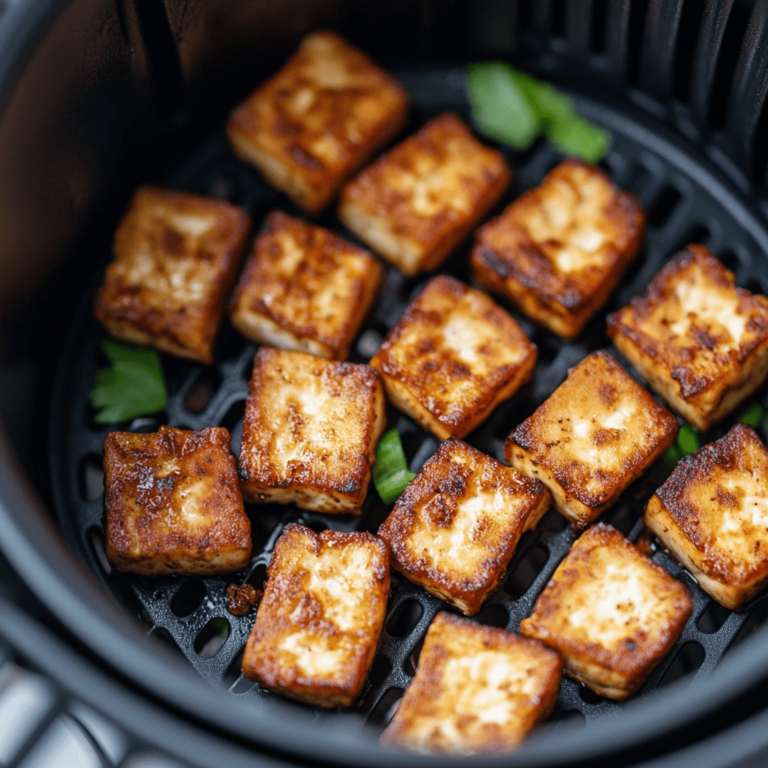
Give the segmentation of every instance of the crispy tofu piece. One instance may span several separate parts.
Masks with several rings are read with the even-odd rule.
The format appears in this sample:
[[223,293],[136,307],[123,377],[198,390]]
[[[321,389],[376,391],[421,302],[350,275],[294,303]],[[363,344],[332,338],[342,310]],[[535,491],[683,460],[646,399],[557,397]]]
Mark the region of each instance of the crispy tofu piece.
[[590,355],[570,371],[566,380],[533,414],[509,435],[504,448],[506,460],[525,475],[540,479],[552,493],[554,507],[577,528],[584,528],[617,500],[622,491],[651,465],[673,444],[678,432],[677,420],[627,374],[611,355],[603,350]]
[[440,446],[400,497],[377,533],[390,548],[393,566],[432,594],[459,608],[466,615],[476,615],[487,597],[500,583],[522,533],[534,527],[549,507],[550,495],[541,482],[525,476],[458,440],[451,438]]
[[768,299],[735,286],[733,273],[726,269],[703,245],[691,245],[662,268],[650,284],[645,294],[632,300],[631,304],[608,317],[608,332],[617,348],[669,405],[700,431],[706,431],[736,408],[768,379]]
[[641,553],[615,529],[602,523],[592,527],[577,540],[536,602],[533,615],[520,623],[523,636],[537,639],[560,654],[564,661],[566,672],[599,694],[612,699],[623,700],[638,690],[654,667],[668,654],[679,638],[692,611],[692,601],[685,587]]
[[302,352],[278,350],[262,347],[256,354],[244,419],[240,458],[241,487],[245,500],[252,503],[294,503],[301,508],[315,511],[359,514],[368,489],[377,444],[385,426],[385,397],[379,374],[368,365],[329,361]]
[[154,346],[159,350],[205,363],[213,363],[213,343],[246,246],[251,221],[244,211],[226,202],[150,187],[141,187],[136,191],[114,237],[114,259],[108,267],[94,304],[95,315],[113,337],[135,343]]
[[372,255],[324,229],[277,212],[269,215],[265,227],[257,239],[233,298],[231,313],[233,325],[250,339],[258,343],[307,352],[330,359],[345,359],[380,284],[383,269]]
[[269,690],[324,708],[351,706],[360,694],[378,646],[385,616],[390,584],[388,553],[382,541],[368,533],[348,533],[326,530],[318,534],[300,524],[288,524],[278,540],[268,569],[268,577],[254,626],[247,642],[242,665],[243,674]]
[[540,185],[524,194],[507,207],[500,216],[478,230],[471,258],[472,275],[483,286],[508,298],[527,316],[565,339],[574,339],[593,315],[601,309],[639,249],[644,231],[645,213],[634,197],[618,188],[596,167],[575,159],[568,159],[552,170]]
[[112,432],[107,437],[104,448],[105,489],[104,506],[106,553],[109,561],[117,570],[149,576],[162,574],[213,575],[237,570],[249,564],[251,552],[250,522],[244,511],[235,461],[229,450],[230,434],[225,428],[214,427],[195,432],[162,426],[157,433]]
[[498,753],[515,749],[534,727],[548,718],[556,701],[562,676],[562,660],[541,644],[500,629],[482,625],[445,613],[439,613],[427,632],[415,677],[402,699],[396,714],[382,736],[382,741],[416,752],[462,754]]
[[343,182],[401,130],[408,116],[408,97],[403,88],[360,51],[332,32],[322,31],[309,34],[282,69],[253,92],[231,115],[227,125],[227,133],[234,151],[241,159],[256,166],[271,185],[284,192],[309,214],[316,214],[329,204]]
[[485,420],[499,403],[509,398],[531,378],[536,361],[537,351],[511,316],[487,296],[450,277],[434,277],[410,305],[371,361],[371,365],[381,373],[389,397],[395,405],[441,439],[464,436]]
[[499,198],[511,181],[511,172],[502,155],[480,143],[456,115],[446,113],[430,122],[418,132],[391,150],[346,185],[340,194],[339,217],[350,229],[376,252],[410,276],[437,268],[454,248],[465,238]]
[[762,590],[768,580],[768,451],[752,428],[744,424],[737,424],[723,438],[701,448],[692,455],[683,458],[670,476],[648,503],[644,519],[646,524],[695,578],[704,590],[729,609],[738,610]]

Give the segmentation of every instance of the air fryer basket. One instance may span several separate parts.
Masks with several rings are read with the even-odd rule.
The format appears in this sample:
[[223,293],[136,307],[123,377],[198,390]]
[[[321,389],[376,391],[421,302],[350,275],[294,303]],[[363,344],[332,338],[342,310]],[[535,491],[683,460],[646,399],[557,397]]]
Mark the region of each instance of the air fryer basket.
[[[504,437],[564,380],[567,369],[593,350],[607,346],[603,316],[643,290],[663,262],[688,242],[705,242],[736,274],[739,285],[768,293],[768,225],[764,192],[768,154],[761,142],[768,67],[768,3],[554,0],[533,3],[486,0],[477,4],[306,4],[303,17],[278,19],[263,6],[239,19],[246,31],[237,32],[225,22],[216,34],[202,35],[216,4],[167,4],[165,16],[149,3],[121,4],[123,36],[138,35],[138,54],[151,84],[145,120],[161,127],[152,152],[149,136],[138,146],[153,158],[114,185],[103,226],[90,226],[76,271],[79,282],[53,303],[67,327],[50,393],[48,452],[36,451],[33,473],[49,482],[51,504],[68,549],[44,528],[14,468],[4,465],[0,545],[37,594],[68,629],[136,687],[210,729],[272,752],[339,764],[402,764],[402,757],[377,750],[374,740],[413,674],[420,641],[442,603],[400,577],[395,578],[382,643],[360,706],[349,713],[321,713],[281,701],[241,678],[238,659],[254,617],[236,618],[225,610],[226,579],[168,579],[145,581],[113,574],[104,560],[99,465],[106,430],[95,423],[87,398],[100,360],[97,341],[104,336],[91,316],[90,302],[109,255],[110,234],[133,180],[150,181],[231,200],[249,211],[258,226],[266,211],[291,205],[231,155],[220,127],[225,110],[275,67],[308,27],[331,23],[376,57],[410,90],[414,106],[410,131],[446,108],[468,116],[461,64],[498,55],[518,62],[570,92],[582,113],[611,130],[614,145],[602,164],[614,180],[640,197],[649,213],[646,247],[606,307],[574,343],[566,343],[520,319],[541,353],[534,380],[467,439],[472,445],[499,458]],[[580,761],[627,764],[681,745],[757,711],[765,702],[760,683],[768,671],[768,652],[753,639],[740,643],[761,621],[766,610],[760,597],[742,613],[729,613],[713,603],[663,551],[652,550],[653,559],[690,586],[695,609],[675,650],[654,672],[636,702],[622,705],[599,698],[571,680],[565,680],[552,721],[518,755],[488,762],[513,765],[575,764]],[[162,423],[193,429],[219,424],[229,427],[237,447],[254,348],[227,328],[220,334],[218,364],[208,368],[164,357],[171,396],[165,413],[120,426],[149,432]],[[490,599],[476,620],[516,630],[576,536],[550,511],[537,531],[522,539],[503,587]],[[372,491],[360,519],[306,513],[290,507],[251,507],[255,556],[246,578],[259,586],[275,540],[286,523],[297,519],[314,528],[377,530],[387,511]],[[377,306],[359,338],[351,359],[366,362],[425,280],[408,280],[391,268]],[[498,208],[539,181],[559,157],[547,144],[538,144],[527,153],[509,153],[516,181]],[[643,535],[642,510],[655,486],[641,478],[603,518],[635,540]],[[417,470],[439,443],[392,408],[388,420],[402,432],[412,470]],[[247,37],[257,40],[269,34],[273,49],[246,78],[241,70]],[[441,270],[468,281],[466,245]],[[140,638],[142,628],[181,651],[183,663]],[[190,663],[215,688],[217,693],[185,674]],[[330,212],[319,222],[348,236]],[[91,179],[87,206],[93,208],[98,179]],[[403,54],[394,41],[424,43]],[[200,117],[210,104],[220,109],[213,120]],[[704,437],[706,442],[723,434],[725,426]],[[100,588],[82,566],[83,560],[101,583]]]

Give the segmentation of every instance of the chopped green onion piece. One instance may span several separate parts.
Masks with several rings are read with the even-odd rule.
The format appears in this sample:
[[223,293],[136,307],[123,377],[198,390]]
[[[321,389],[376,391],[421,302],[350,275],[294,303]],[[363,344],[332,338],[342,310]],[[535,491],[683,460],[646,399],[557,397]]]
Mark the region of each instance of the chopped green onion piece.
[[467,90],[472,110],[472,115],[479,131],[489,138],[512,146],[518,149],[528,149],[540,133],[541,127],[535,110],[518,84],[511,67],[501,62],[485,62],[468,65],[466,81]]
[[684,456],[694,453],[700,446],[698,435],[694,429],[688,424],[684,424],[679,431],[677,439],[677,446],[683,456]]
[[739,417],[739,421],[755,428],[759,426],[763,423],[765,416],[765,409],[758,403],[753,403],[745,409]]
[[589,162],[596,163],[607,153],[611,143],[611,137],[607,131],[592,123],[574,114],[573,117],[556,121],[546,126],[545,131],[547,137],[554,147],[566,155],[575,155]]
[[167,405],[167,391],[159,356],[156,350],[124,344],[109,340],[103,340],[101,346],[113,367],[97,371],[94,380],[94,387],[90,394],[91,403],[97,410],[96,421],[101,424],[109,424],[123,421],[162,410]]
[[680,450],[676,445],[672,445],[665,453],[659,462],[654,468],[650,474],[650,478],[655,484],[659,486],[664,483],[672,472],[682,456]]
[[376,461],[373,467],[373,481],[382,500],[385,504],[391,504],[398,498],[408,484],[416,476],[408,468],[398,429],[390,429],[382,437],[377,447],[376,454]]

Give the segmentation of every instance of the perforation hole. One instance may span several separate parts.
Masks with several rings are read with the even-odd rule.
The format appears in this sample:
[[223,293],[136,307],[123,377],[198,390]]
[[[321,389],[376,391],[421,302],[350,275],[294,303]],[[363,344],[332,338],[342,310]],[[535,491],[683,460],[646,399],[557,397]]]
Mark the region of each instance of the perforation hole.
[[672,246],[668,249],[670,254],[673,255],[680,251],[684,248],[691,244],[705,244],[711,239],[711,231],[705,224],[699,224],[688,229],[679,237],[674,241]]
[[565,518],[552,507],[543,517],[539,524],[541,526],[548,531],[553,532],[559,532],[565,529],[567,525],[567,522]]
[[738,632],[728,649],[729,652],[748,637],[759,627],[763,624],[768,616],[768,600],[763,600],[755,606]]
[[252,586],[257,590],[263,590],[267,579],[267,566],[263,564],[258,564],[253,570],[246,579],[246,582]]
[[205,659],[213,658],[225,644],[230,632],[230,626],[228,621],[222,617],[214,617],[205,625],[195,638],[193,646],[196,653],[200,658]]
[[171,600],[170,607],[173,614],[180,618],[186,617],[192,614],[202,603],[206,596],[206,589],[203,582],[191,579],[184,582],[179,588]]
[[606,31],[608,15],[608,0],[593,0],[590,34],[590,45],[593,52],[598,54],[606,52]]
[[244,646],[237,655],[232,660],[227,667],[222,678],[223,685],[227,688],[231,688],[234,683],[239,679],[242,674],[242,663],[245,650]]
[[581,699],[585,704],[594,705],[600,705],[604,700],[604,698],[590,688],[583,684],[579,685],[579,694]]
[[727,609],[714,600],[712,600],[700,617],[697,623],[698,628],[702,633],[711,634],[717,632],[723,625],[730,615],[731,611]]
[[168,418],[166,412],[162,412],[153,416],[141,417],[135,419],[130,423],[129,430],[131,432],[147,434],[157,432],[160,426],[168,423]]
[[764,294],[766,290],[759,279],[755,277],[745,282],[743,287],[753,294]]
[[221,377],[215,368],[205,368],[187,393],[183,401],[184,408],[189,412],[194,414],[201,413],[208,405],[219,389],[222,382]]
[[230,692],[236,695],[241,695],[248,692],[254,685],[254,681],[242,676],[237,681],[230,689]]
[[688,642],[683,645],[678,652],[674,660],[667,670],[659,683],[659,687],[667,686],[686,675],[699,669],[705,660],[705,652],[700,644],[693,642]]
[[235,455],[239,455],[242,438],[243,420],[246,404],[246,400],[238,400],[230,406],[219,425],[224,427],[229,431],[231,436],[230,443],[231,450]]
[[584,727],[586,724],[586,718],[579,710],[570,710],[563,713],[554,725],[553,730],[565,727]]
[[527,592],[542,569],[546,565],[548,558],[548,552],[543,546],[535,545],[527,550],[511,572],[504,585],[504,591],[511,596],[517,598],[521,597]]
[[104,474],[102,458],[99,454],[87,454],[81,460],[78,472],[78,488],[81,498],[85,501],[95,501],[101,497],[104,489]]
[[675,49],[673,70],[674,74],[673,91],[675,98],[683,102],[687,100],[697,39],[699,34],[705,3],[701,2],[683,2]]
[[387,623],[386,628],[388,633],[395,638],[402,638],[411,633],[418,623],[423,613],[423,609],[419,602],[410,599],[402,602],[397,608]]
[[242,199],[243,193],[241,186],[233,177],[228,174],[220,174],[211,179],[206,188],[207,195],[211,197],[226,200],[232,203],[236,203]]
[[612,510],[605,520],[624,535],[628,535],[635,521],[635,517],[629,505],[622,505]]
[[423,648],[425,637],[421,637],[410,654],[408,656],[403,663],[403,669],[407,675],[412,677],[415,676],[419,661],[421,652]]
[[551,0],[551,33],[553,37],[563,38],[565,34],[566,22],[565,18],[566,14],[566,0]]
[[666,184],[652,202],[647,213],[647,221],[649,226],[655,228],[660,228],[669,220],[682,199],[682,195],[676,187]]
[[404,689],[395,687],[387,690],[372,711],[368,718],[367,723],[374,726],[383,727],[387,725],[394,715],[404,694]]
[[179,655],[183,656],[183,653],[169,631],[163,627],[156,627],[151,631],[150,636],[162,642],[167,647]]
[[500,605],[494,604],[484,606],[478,614],[474,618],[479,624],[505,629],[509,621],[509,613]]
[[86,536],[93,554],[101,569],[107,575],[112,575],[112,568],[106,557],[105,537],[101,527],[94,526],[87,532]]
[[741,264],[741,260],[737,253],[731,250],[727,250],[717,255],[718,259],[730,270],[735,273],[739,272]]
[[392,671],[392,663],[385,655],[378,655],[374,660],[369,675],[369,682],[372,688],[379,688],[384,682]]

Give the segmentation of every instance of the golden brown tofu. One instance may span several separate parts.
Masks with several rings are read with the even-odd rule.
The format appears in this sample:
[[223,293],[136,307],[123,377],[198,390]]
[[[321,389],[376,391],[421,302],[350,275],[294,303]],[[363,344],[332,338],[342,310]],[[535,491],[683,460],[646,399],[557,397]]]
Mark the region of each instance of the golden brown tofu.
[[288,524],[278,540],[268,569],[268,577],[254,626],[247,642],[242,665],[243,674],[268,689],[313,705],[328,708],[352,705],[360,694],[377,649],[385,615],[390,583],[388,553],[382,541],[367,533],[348,533],[326,530],[318,534],[298,524]]
[[473,275],[485,287],[508,298],[527,316],[565,339],[574,339],[593,315],[601,309],[638,251],[644,230],[645,214],[638,200],[616,187],[598,168],[576,159],[568,159],[552,170],[540,185],[524,194],[505,209],[501,215],[478,230],[471,260]]
[[249,564],[251,552],[250,522],[244,511],[235,461],[229,450],[230,436],[226,429],[215,427],[196,432],[162,426],[157,433],[112,432],[106,438],[104,449],[105,491],[104,502],[107,559],[117,570],[145,575],[175,574],[190,575],[214,575],[237,570]]
[[485,420],[499,403],[509,398],[531,378],[538,353],[511,316],[485,295],[450,277],[439,276],[432,279],[417,298],[413,301],[370,363],[381,373],[389,397],[395,405],[441,439],[464,436]]
[[550,496],[542,483],[525,476],[458,440],[451,438],[440,446],[400,497],[377,533],[390,548],[393,567],[405,574],[410,580],[469,615],[477,613],[488,596],[500,583],[522,533],[534,527],[549,507]]
[[525,475],[540,479],[552,493],[554,507],[576,527],[584,528],[617,500],[622,491],[651,465],[673,444],[678,432],[677,420],[627,374],[608,352],[597,351],[570,370],[566,380],[532,415],[512,432],[505,443],[505,456],[508,462]]
[[601,523],[592,527],[577,540],[536,602],[533,615],[520,623],[523,636],[537,639],[560,654],[564,661],[566,672],[599,694],[612,699],[623,700],[639,689],[651,671],[670,651],[681,635],[692,610],[692,601],[685,587],[642,554],[613,527]]
[[114,238],[114,259],[108,268],[94,304],[96,317],[114,337],[139,344],[151,345],[162,351],[207,363],[213,362],[213,343],[246,246],[250,220],[244,211],[226,202],[150,187],[142,187],[137,190]]
[[234,294],[231,310],[232,324],[252,341],[277,347],[307,352],[330,359],[345,359],[378,289],[382,272],[380,265],[372,255],[324,229],[277,212],[268,215],[265,227],[255,241],[253,251]]
[[345,186],[340,196],[339,217],[350,229],[376,252],[410,276],[437,268],[449,254],[470,232],[499,198],[511,180],[511,172],[502,155],[478,142],[457,115],[447,113],[431,121],[416,134],[392,149]]
[[302,352],[277,350],[263,347],[256,354],[244,419],[240,458],[241,487],[245,500],[254,503],[294,503],[301,508],[316,511],[359,514],[368,489],[376,446],[385,426],[385,399],[380,377],[370,366],[325,360]]
[[668,479],[650,500],[645,511],[645,523],[696,579],[701,587],[727,608],[739,610],[764,587],[768,579],[768,452],[752,428],[739,423],[725,436],[682,459]]
[[653,389],[676,411],[699,430],[706,431],[736,408],[768,378],[768,299],[735,286],[733,273],[726,269],[703,245],[691,245],[662,268],[650,284],[645,295],[632,299],[631,304],[608,317],[608,332],[617,348],[643,376]]
[[253,92],[232,114],[227,125],[227,134],[236,154],[259,169],[269,183],[285,193],[309,214],[316,214],[331,202],[342,183],[404,127],[408,112],[408,97],[403,88],[360,51],[332,32],[322,31],[309,34],[282,69]]
[[382,741],[417,752],[463,754],[498,753],[515,749],[531,730],[549,717],[556,701],[562,676],[562,662],[557,655],[540,644],[503,630],[478,624],[446,613],[438,613],[427,633],[415,677],[405,694],[393,719],[382,736]]

